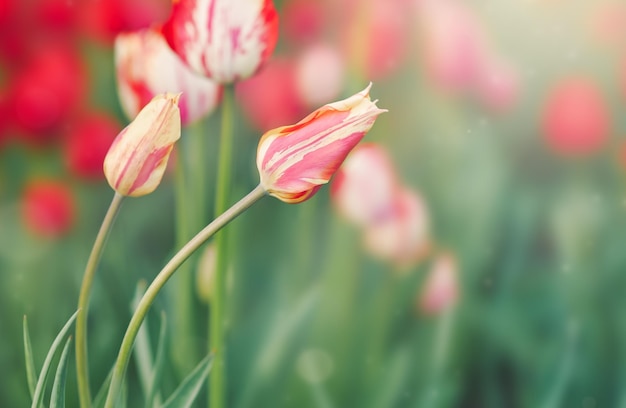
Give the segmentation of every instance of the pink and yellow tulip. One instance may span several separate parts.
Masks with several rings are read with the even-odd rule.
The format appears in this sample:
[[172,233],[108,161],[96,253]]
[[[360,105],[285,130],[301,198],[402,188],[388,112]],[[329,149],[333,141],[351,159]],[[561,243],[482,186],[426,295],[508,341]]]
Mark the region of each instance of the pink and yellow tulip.
[[171,47],[192,69],[220,83],[229,83],[252,76],[273,52],[278,36],[278,15],[271,0],[175,0],[170,18],[163,27],[164,34]]
[[151,193],[159,185],[175,142],[180,138],[181,130],[180,112],[178,106],[180,94],[161,94],[156,96],[142,109],[134,120],[124,129],[120,133],[113,142],[104,161],[104,173],[110,185],[118,194],[137,197]]
[[260,175],[260,183],[268,194],[288,203],[300,203],[312,197],[322,185],[327,183],[343,162],[348,154],[371,128],[379,114],[387,110],[377,108],[376,101],[371,101],[369,96],[370,84],[366,89],[344,100],[325,105],[312,113],[294,125],[276,128],[265,133],[259,143],[257,153],[257,165]]

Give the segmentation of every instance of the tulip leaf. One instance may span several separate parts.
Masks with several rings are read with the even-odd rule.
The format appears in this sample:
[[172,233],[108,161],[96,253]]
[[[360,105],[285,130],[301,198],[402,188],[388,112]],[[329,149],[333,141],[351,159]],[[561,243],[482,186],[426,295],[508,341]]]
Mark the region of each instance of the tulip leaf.
[[52,390],[50,401],[50,408],[65,408],[65,394],[67,371],[67,364],[69,353],[69,346],[71,342],[71,337],[67,340],[61,355],[57,368]]
[[[148,395],[150,388],[150,382],[152,375],[153,369],[152,350],[150,344],[149,337],[148,322],[144,320],[140,327],[135,340],[135,345],[133,354],[137,367],[138,374],[142,390],[144,395]],[[132,301],[131,302],[131,313],[135,313],[134,312],[144,293],[147,285],[145,281],[140,281],[137,287]]]
[[33,398],[35,390],[37,379],[35,373],[35,369],[33,357],[32,348],[28,327],[26,314],[23,319],[23,332],[24,346],[26,369],[27,379],[29,391],[31,398]]
[[151,378],[149,391],[146,397],[146,408],[150,408],[157,405],[154,401],[158,402],[158,387],[162,376],[165,359],[166,349],[166,334],[167,332],[166,317],[165,313],[161,313],[161,324],[159,336],[157,352],[152,372],[152,378]]
[[38,408],[40,405],[42,400],[49,371],[52,360],[63,339],[69,330],[77,315],[76,311],[70,318],[58,334],[51,346],[45,359],[38,378],[33,397],[31,408]]
[[198,365],[183,381],[170,397],[161,408],[187,408],[191,406],[202,386],[205,383],[213,362],[214,355],[212,352],[202,360]]
[[94,399],[92,404],[92,408],[103,408],[105,404],[109,386],[113,372],[113,368],[112,368],[98,391]]

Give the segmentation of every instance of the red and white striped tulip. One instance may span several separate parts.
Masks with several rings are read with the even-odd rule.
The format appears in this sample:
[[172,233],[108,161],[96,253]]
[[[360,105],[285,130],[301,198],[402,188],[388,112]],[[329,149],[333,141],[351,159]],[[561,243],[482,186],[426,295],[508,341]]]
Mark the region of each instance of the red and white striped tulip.
[[119,97],[123,108],[129,118],[134,118],[138,113],[155,95],[166,92],[182,92],[179,104],[182,124],[186,125],[200,119],[214,110],[220,99],[221,87],[213,81],[194,72],[171,50],[161,32],[155,29],[145,29],[117,35],[115,42],[115,58]]
[[385,149],[374,143],[363,143],[352,151],[338,171],[331,186],[331,197],[340,214],[349,221],[359,226],[371,225],[387,218],[393,210],[394,199],[399,189],[399,182],[391,159]]
[[260,140],[257,152],[257,165],[260,175],[260,184],[269,194],[287,203],[300,203],[312,197],[322,185],[327,183],[343,162],[348,154],[371,128],[379,114],[387,110],[377,108],[376,101],[371,101],[369,96],[370,84],[366,89],[344,100],[328,104],[318,109],[294,125],[281,127],[266,132]]
[[137,116],[126,128],[122,130],[113,142],[104,161],[104,173],[110,185],[117,193],[127,196],[141,196],[151,193],[159,185],[175,142],[180,138],[181,130],[180,112],[178,106],[180,94],[167,94],[158,94],[141,110]]
[[163,29],[166,39],[174,51],[194,70],[220,83],[229,83],[252,76],[268,58],[274,49],[278,35],[278,15],[271,0],[174,0],[171,14]]

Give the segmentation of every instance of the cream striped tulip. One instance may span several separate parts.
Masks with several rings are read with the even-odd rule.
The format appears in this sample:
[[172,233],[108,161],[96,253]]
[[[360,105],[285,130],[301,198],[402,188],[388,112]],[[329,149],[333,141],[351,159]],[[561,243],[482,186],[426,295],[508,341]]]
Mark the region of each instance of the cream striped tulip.
[[140,111],[136,117],[126,128],[121,131],[113,142],[104,160],[104,173],[110,185],[117,193],[127,196],[142,196],[153,192],[160,183],[174,144],[180,138],[181,130],[180,112],[178,105],[180,94],[173,94],[167,93],[157,95]]
[[264,133],[259,143],[257,153],[257,167],[260,173],[261,185],[269,194],[287,203],[297,203],[305,201],[315,194],[322,185],[327,183],[343,162],[348,154],[371,128],[379,114],[387,110],[377,108],[376,101],[371,101],[369,96],[370,84],[366,89],[344,100],[325,105],[312,113],[294,125],[277,128]]

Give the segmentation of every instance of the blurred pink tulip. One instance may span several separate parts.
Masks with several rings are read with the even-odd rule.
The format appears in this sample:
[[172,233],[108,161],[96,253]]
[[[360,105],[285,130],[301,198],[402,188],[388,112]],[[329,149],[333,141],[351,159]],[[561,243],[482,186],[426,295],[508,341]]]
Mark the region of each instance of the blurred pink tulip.
[[285,2],[281,11],[281,26],[284,32],[284,38],[295,46],[298,47],[311,43],[319,39],[321,35],[325,21],[325,15],[326,11],[322,1],[298,0],[293,0]]
[[157,94],[167,92],[182,93],[179,103],[182,124],[186,125],[194,122],[213,111],[218,104],[221,93],[221,87],[212,81],[191,71],[189,67],[171,50],[161,33],[154,29],[146,29],[129,33],[124,33],[117,36],[115,42],[115,58],[119,98],[126,114],[129,118],[134,118],[143,107]]
[[483,62],[487,54],[485,35],[469,8],[462,2],[443,0],[424,0],[419,3],[418,15],[420,22],[423,58],[428,75],[439,87],[447,91],[457,92],[469,89],[475,82],[479,76],[483,67]]
[[110,185],[117,193],[127,196],[142,196],[153,192],[159,184],[165,171],[170,154],[176,141],[180,138],[181,128],[178,102],[180,95],[168,94],[159,94],[141,110],[135,119],[116,137],[107,154],[103,166],[105,175]]
[[294,125],[277,128],[266,132],[260,140],[257,152],[257,166],[260,176],[260,184],[269,194],[287,203],[300,203],[312,197],[322,185],[327,183],[349,153],[370,129],[379,114],[386,111],[376,106],[376,101],[372,102],[369,96],[370,84],[366,89],[346,99],[323,106]]
[[492,58],[484,64],[479,76],[476,91],[480,100],[485,107],[492,111],[499,112],[504,112],[511,108],[517,100],[519,91],[519,75],[513,66],[500,59]]
[[453,307],[458,301],[459,296],[458,267],[456,259],[449,253],[442,253],[437,256],[432,267],[427,276],[425,282],[418,300],[418,306],[422,313],[429,315],[435,315],[443,313]]
[[335,99],[341,92],[343,88],[346,68],[344,58],[338,50],[330,46],[322,44],[310,45],[298,58],[296,70],[296,86],[301,99],[309,106],[318,106],[326,101]]
[[394,198],[398,192],[399,187],[393,164],[386,150],[374,143],[363,143],[352,151],[336,174],[331,187],[331,197],[340,214],[353,223],[359,226],[367,226],[384,220],[393,214]]
[[604,146],[610,131],[610,122],[609,109],[599,88],[592,80],[582,77],[574,77],[561,80],[553,86],[548,95],[542,115],[541,122],[542,130],[548,146],[555,152],[567,156],[580,156],[594,153]]
[[307,111],[298,94],[296,86],[296,67],[293,60],[285,58],[272,58],[258,74],[250,78],[237,82],[235,86],[237,99],[246,117],[256,129],[264,132],[285,123],[290,123],[296,121],[304,115]]
[[430,249],[430,223],[426,205],[421,197],[415,191],[408,189],[402,189],[394,195],[394,202],[390,210],[383,219],[366,226],[364,238],[365,247],[373,256],[392,263],[397,267],[401,269],[409,268],[424,257]]
[[174,51],[194,70],[220,83],[229,83],[252,76],[270,56],[276,44],[278,33],[278,15],[271,0],[174,0],[172,14],[163,29],[168,42]]

